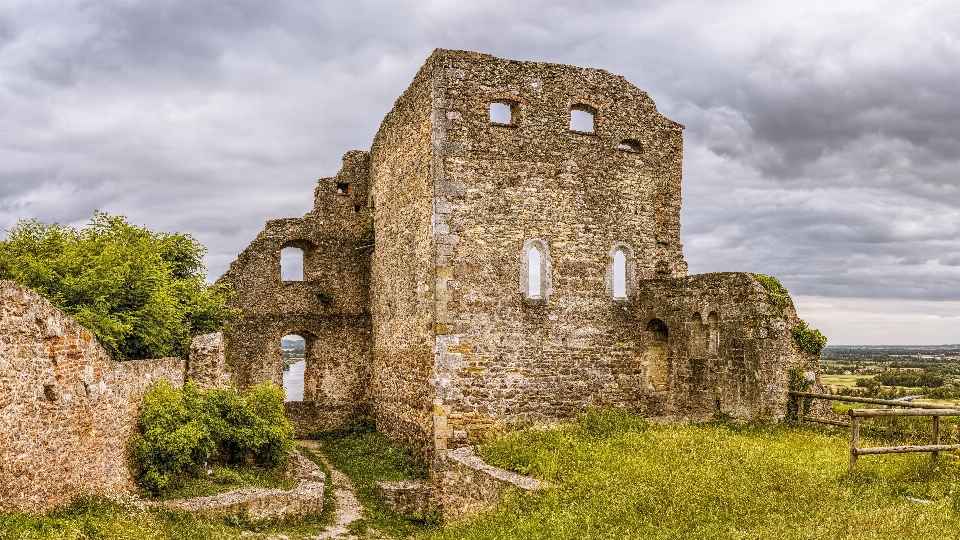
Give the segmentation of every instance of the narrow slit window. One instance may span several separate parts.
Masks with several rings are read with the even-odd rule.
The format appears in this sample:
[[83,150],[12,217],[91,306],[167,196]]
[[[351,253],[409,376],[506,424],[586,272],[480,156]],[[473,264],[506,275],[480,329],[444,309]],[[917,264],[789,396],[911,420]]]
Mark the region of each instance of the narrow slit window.
[[593,113],[585,110],[577,109],[572,109],[570,119],[570,130],[580,132],[593,133],[595,130],[594,120],[595,120]]
[[489,107],[490,119],[491,123],[510,125],[513,125],[513,114],[512,107],[509,103],[496,102],[492,102]]
[[541,271],[541,256],[540,252],[536,247],[532,247],[528,254],[529,281],[528,282],[528,296],[531,298],[541,298],[541,282],[542,278]]
[[626,257],[623,251],[619,250],[614,254],[613,273],[613,294],[614,298],[627,298],[626,287]]
[[304,253],[302,249],[294,247],[281,248],[281,280],[286,281],[303,281]]

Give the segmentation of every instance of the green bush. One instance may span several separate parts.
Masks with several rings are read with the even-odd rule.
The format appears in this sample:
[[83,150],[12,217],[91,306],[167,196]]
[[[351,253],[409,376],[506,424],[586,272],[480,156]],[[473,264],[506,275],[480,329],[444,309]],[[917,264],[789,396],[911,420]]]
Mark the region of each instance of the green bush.
[[944,385],[945,381],[944,377],[940,374],[925,372],[911,372],[890,371],[878,374],[874,378],[881,384],[888,386],[923,387],[935,388]]
[[798,318],[798,325],[791,330],[795,341],[800,348],[814,355],[819,357],[827,342],[827,338],[819,330],[815,329],[809,328],[806,322]]
[[267,469],[281,468],[287,465],[287,456],[293,448],[293,427],[284,415],[284,393],[280,387],[269,381],[253,388],[244,396],[235,389],[200,390],[190,381],[181,389],[175,389],[169,382],[159,381],[145,396],[145,405],[138,419],[138,432],[131,438],[131,453],[135,474],[144,490],[157,495],[174,488],[186,477],[206,474],[206,465],[210,463],[253,465]]

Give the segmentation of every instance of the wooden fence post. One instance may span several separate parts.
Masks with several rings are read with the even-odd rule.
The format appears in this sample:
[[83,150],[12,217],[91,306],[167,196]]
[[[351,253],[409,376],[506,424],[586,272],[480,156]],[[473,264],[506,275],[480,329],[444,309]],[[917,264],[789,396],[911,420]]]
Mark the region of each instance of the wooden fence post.
[[[933,416],[932,428],[933,430],[933,445],[940,445],[940,416]],[[931,453],[932,459],[932,463],[933,467],[937,467],[938,456],[939,452],[934,451]]]
[[803,397],[798,398],[797,418],[799,424],[803,424],[803,413],[805,398]]
[[856,474],[857,468],[857,457],[859,433],[859,426],[860,418],[851,414],[850,454],[849,463],[849,473],[851,476]]

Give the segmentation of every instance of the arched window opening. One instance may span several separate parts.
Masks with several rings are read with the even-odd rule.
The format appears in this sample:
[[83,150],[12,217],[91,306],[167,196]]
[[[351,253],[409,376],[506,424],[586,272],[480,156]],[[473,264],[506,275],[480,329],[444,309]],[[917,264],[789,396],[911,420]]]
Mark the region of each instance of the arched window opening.
[[540,252],[536,247],[532,247],[529,251],[528,256],[528,297],[535,299],[541,298],[541,283],[542,279],[541,262],[541,256]]
[[304,376],[306,364],[306,340],[301,336],[294,334],[282,336],[280,344],[281,352],[283,389],[285,393],[285,401],[304,401]]
[[516,120],[515,114],[516,112],[516,104],[511,102],[491,102],[489,106],[489,119],[491,123],[505,125],[516,125]]
[[525,240],[520,259],[520,290],[523,299],[529,303],[540,304],[546,303],[552,293],[552,282],[550,254],[548,244],[542,239]]
[[636,263],[633,251],[629,244],[622,242],[615,242],[607,254],[606,263],[605,292],[608,296],[617,301],[623,301],[635,296],[636,288]]
[[613,268],[613,294],[614,298],[627,298],[626,277],[626,256],[622,250],[617,250],[614,255]]
[[281,249],[281,280],[286,281],[303,281],[304,277],[304,253],[302,249],[295,247],[286,247]]
[[618,147],[618,149],[627,151],[631,152],[635,152],[639,153],[642,149],[640,142],[632,139],[628,139],[622,141]]
[[668,329],[664,322],[657,317],[649,321],[644,330],[644,345],[643,360],[646,365],[647,371],[648,389],[659,392],[667,389],[669,369]]
[[719,315],[715,312],[711,312],[708,316],[709,337],[708,348],[709,353],[714,355],[718,354],[720,341],[719,330]]
[[690,332],[689,349],[690,357],[700,359],[705,357],[707,350],[708,337],[707,332],[707,327],[704,323],[700,312],[696,312],[691,316],[690,327]]
[[593,107],[583,104],[579,104],[571,106],[570,117],[570,130],[585,133],[595,133],[595,117],[596,111]]

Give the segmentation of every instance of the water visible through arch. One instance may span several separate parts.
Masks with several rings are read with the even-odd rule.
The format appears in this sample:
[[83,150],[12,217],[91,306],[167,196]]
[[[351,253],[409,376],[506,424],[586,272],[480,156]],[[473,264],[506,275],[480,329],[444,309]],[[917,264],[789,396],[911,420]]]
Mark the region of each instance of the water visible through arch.
[[282,336],[280,345],[283,370],[283,386],[286,396],[285,401],[303,401],[304,395],[304,376],[306,364],[306,342],[304,338],[295,334]]

